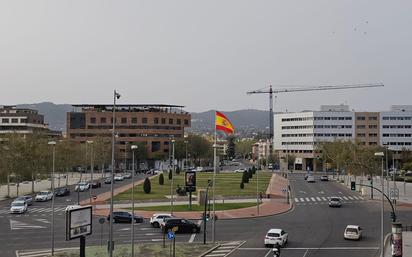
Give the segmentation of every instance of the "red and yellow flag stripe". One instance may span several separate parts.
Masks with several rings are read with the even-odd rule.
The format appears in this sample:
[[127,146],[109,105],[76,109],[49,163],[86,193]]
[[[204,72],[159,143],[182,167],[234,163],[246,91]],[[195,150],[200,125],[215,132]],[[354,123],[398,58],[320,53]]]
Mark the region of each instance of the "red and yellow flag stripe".
[[234,132],[234,127],[232,123],[230,121],[223,113],[216,111],[215,123],[216,129],[217,130],[219,130],[229,134],[233,134]]

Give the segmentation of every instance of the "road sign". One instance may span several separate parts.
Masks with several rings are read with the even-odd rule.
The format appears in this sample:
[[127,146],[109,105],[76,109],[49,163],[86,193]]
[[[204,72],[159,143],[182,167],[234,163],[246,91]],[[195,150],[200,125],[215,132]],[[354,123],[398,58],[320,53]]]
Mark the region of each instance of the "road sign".
[[399,189],[397,188],[391,188],[390,191],[390,196],[389,196],[391,200],[394,200],[399,199]]
[[167,238],[170,240],[172,240],[175,236],[174,232],[168,232],[167,234]]

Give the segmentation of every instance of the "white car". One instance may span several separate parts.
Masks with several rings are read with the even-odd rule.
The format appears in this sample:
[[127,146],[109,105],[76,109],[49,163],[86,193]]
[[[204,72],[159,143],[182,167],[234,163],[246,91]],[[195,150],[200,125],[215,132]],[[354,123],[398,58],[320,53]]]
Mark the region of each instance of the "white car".
[[344,239],[356,240],[360,240],[362,236],[362,228],[358,225],[347,225],[347,226],[344,232]]
[[89,190],[90,186],[91,185],[87,182],[81,182],[77,184],[75,188],[75,191],[79,191],[82,192],[88,190]]
[[269,246],[273,246],[278,245],[283,247],[286,243],[287,244],[288,239],[288,235],[284,230],[280,229],[270,229],[267,233],[264,240],[264,243],[266,247]]
[[50,191],[42,191],[38,193],[35,198],[35,201],[47,201],[52,199],[53,197],[53,193]]
[[306,180],[307,180],[308,183],[314,183],[315,181],[315,180],[314,176],[309,175]]
[[16,213],[21,214],[27,211],[27,203],[24,201],[13,201],[11,205],[10,212],[11,214]]
[[124,179],[123,175],[119,174],[117,174],[114,176],[114,180],[117,181],[123,181]]
[[238,173],[242,173],[246,171],[246,169],[242,169],[244,168],[240,169],[237,169],[233,172]]
[[159,213],[154,213],[150,219],[150,224],[154,227],[159,228],[164,221],[164,220],[168,218],[172,218],[173,216],[171,214]]

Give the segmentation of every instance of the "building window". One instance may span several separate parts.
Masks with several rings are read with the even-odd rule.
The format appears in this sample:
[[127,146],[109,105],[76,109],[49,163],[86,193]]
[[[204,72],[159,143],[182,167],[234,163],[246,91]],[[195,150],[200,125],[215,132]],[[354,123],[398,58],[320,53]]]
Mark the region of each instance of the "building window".
[[365,137],[365,133],[358,133],[357,136],[360,137]]
[[369,129],[377,129],[377,125],[369,125]]
[[2,123],[9,123],[9,119],[7,118],[3,118],[2,121]]
[[365,129],[365,125],[357,125],[357,129]]
[[147,124],[148,119],[145,117],[142,118],[142,123],[145,124]]
[[345,120],[352,120],[352,117],[345,117]]
[[154,120],[154,124],[159,124],[159,118],[155,117]]
[[100,123],[101,123],[105,124],[107,121],[108,120],[104,117],[101,117],[100,119]]
[[365,116],[359,116],[358,115],[357,120],[365,120]]
[[166,118],[161,118],[161,124],[166,124]]
[[96,122],[96,118],[95,117],[91,117],[90,119],[90,123],[93,124],[97,123]]
[[371,116],[367,118],[371,121],[373,120],[374,121],[378,120],[377,119],[377,117],[375,116]]
[[131,123],[132,123],[136,124],[137,122],[137,118],[135,117],[131,119]]
[[122,117],[121,120],[122,125],[123,124],[127,123],[127,118],[126,117]]
[[21,123],[27,123],[27,119],[21,119]]
[[173,119],[169,119],[169,124],[173,124]]
[[188,125],[189,124],[189,120],[185,119],[184,122],[185,125]]
[[18,119],[16,118],[12,118],[11,121],[13,123],[18,123]]
[[177,124],[180,125],[181,123],[181,119],[177,119]]
[[371,133],[370,132],[369,137],[377,137],[377,134],[375,133]]

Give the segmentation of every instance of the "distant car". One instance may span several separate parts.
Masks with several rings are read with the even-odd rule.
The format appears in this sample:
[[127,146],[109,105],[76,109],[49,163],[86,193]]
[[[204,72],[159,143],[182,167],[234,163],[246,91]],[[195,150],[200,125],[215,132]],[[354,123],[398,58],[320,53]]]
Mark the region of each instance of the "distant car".
[[81,205],[73,204],[75,205],[70,205],[66,206],[65,211],[72,210],[70,209],[75,209],[81,207]]
[[344,232],[344,239],[356,240],[360,240],[362,237],[362,228],[358,225],[347,225],[347,226]]
[[101,186],[101,182],[97,181],[94,181],[90,183],[92,188],[100,188]]
[[104,181],[105,184],[111,184],[112,180],[109,176],[108,179],[107,177]]
[[62,188],[57,188],[55,191],[55,196],[66,196],[70,195],[70,190],[66,187],[60,187]]
[[282,229],[270,229],[267,233],[264,240],[265,247],[278,245],[283,247],[288,241],[288,233],[287,233]]
[[132,178],[132,174],[130,173],[124,173],[123,175],[124,179],[128,179]]
[[341,207],[342,205],[341,199],[338,197],[331,197],[329,201],[329,207]]
[[13,202],[16,201],[25,201],[27,204],[29,206],[33,204],[33,200],[32,196],[26,195],[25,196],[21,196],[16,198]]
[[[120,211],[115,211],[117,212],[113,212],[113,222],[116,223],[131,223],[132,221],[132,214],[128,212]],[[134,222],[137,223],[143,223],[143,217],[134,215]],[[108,215],[107,218],[108,221],[110,221],[110,215]]]
[[237,169],[233,172],[238,173],[242,173],[246,171],[246,169],[242,169],[244,168],[240,169]]
[[196,166],[196,171],[200,172],[203,171],[204,168],[200,166],[198,166],[197,168]]
[[52,199],[53,197],[53,193],[50,191],[42,191],[38,193],[35,197],[35,201],[47,201]]
[[186,219],[176,218],[169,218],[168,220],[167,218],[162,228],[162,232],[166,233],[171,229],[174,227],[178,227],[178,229],[175,233],[199,233],[201,229],[199,225],[191,221]]
[[24,201],[13,201],[10,208],[10,213],[14,214],[15,213],[21,214],[27,211],[27,203]]
[[150,219],[150,223],[153,227],[158,228],[159,228],[164,221],[164,219],[168,218],[172,218],[173,216],[171,214],[159,213],[154,213]]
[[315,181],[315,180],[314,176],[309,175],[306,180],[308,183],[314,183]]
[[306,174],[304,177],[304,180],[308,180],[307,179],[309,175]]
[[90,186],[91,185],[87,182],[82,182],[78,183],[75,187],[75,191],[77,192],[78,191],[82,192],[88,190],[89,190]]
[[321,181],[329,181],[329,179],[327,175],[322,175],[320,178]]
[[114,176],[114,180],[117,181],[123,181],[124,179],[123,175],[119,174],[117,174]]
[[407,171],[405,174],[405,176],[412,176],[412,171]]

